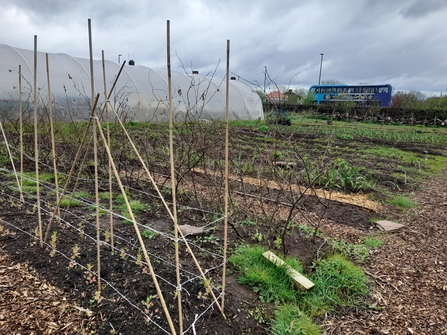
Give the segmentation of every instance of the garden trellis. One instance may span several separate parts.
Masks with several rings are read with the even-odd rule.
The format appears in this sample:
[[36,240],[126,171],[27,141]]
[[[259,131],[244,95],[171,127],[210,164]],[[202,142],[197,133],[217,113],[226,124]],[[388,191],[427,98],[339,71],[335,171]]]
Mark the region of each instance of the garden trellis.
[[[89,281],[96,277],[98,287],[95,296],[96,301],[100,300],[102,285],[107,285],[132,306],[143,313],[156,327],[169,334],[185,333],[194,328],[194,324],[210,309],[216,306],[224,317],[224,304],[226,249],[226,232],[228,197],[228,178],[225,178],[225,214],[177,205],[175,186],[173,124],[176,119],[170,68],[169,35],[169,20],[168,22],[168,112],[170,129],[170,174],[172,201],[167,201],[128,132],[112,98],[124,69],[125,62],[114,77],[112,87],[107,91],[106,62],[102,59],[104,86],[104,103],[99,103],[100,94],[95,94],[92,56],[90,60],[91,74],[91,112],[69,173],[58,172],[53,122],[53,107],[58,105],[50,89],[51,67],[51,57],[46,53],[47,88],[48,98],[46,104],[49,114],[52,165],[45,165],[39,158],[39,121],[43,122],[43,118],[39,118],[38,112],[42,110],[37,80],[38,68],[37,37],[35,35],[34,66],[34,82],[32,86],[34,114],[34,157],[23,150],[22,111],[20,106],[20,134],[19,147],[9,144],[2,125],[3,145],[8,149],[12,170],[2,168],[1,172],[7,176],[15,176],[17,188],[21,195],[17,197],[5,195],[10,203],[21,203],[34,216],[33,208],[37,209],[38,225],[34,231],[27,233],[43,246],[69,261],[69,268],[77,267],[84,270]],[[166,320],[163,324],[142,308],[140,301],[134,301],[101,276],[101,257],[106,253],[119,250],[113,241],[119,242],[121,258],[134,260],[152,280],[158,301],[162,306]],[[155,194],[123,185],[110,148],[109,116],[115,120],[134,152],[149,183],[145,186],[154,190]],[[223,221],[225,229],[222,255],[211,252],[199,246],[180,229],[177,214],[180,209],[183,213],[192,212],[207,218],[212,217],[202,228],[214,227]],[[158,204],[167,211],[164,218],[172,220],[173,232],[154,228],[137,220],[129,200],[129,192],[138,193],[154,205]],[[194,314],[188,315],[182,308],[182,294],[193,294],[188,292],[191,286],[206,288],[206,295],[210,295],[201,306],[193,306]],[[119,189],[127,210],[127,216],[114,211],[111,199],[109,209],[99,202],[99,188],[109,189],[110,200],[114,190]],[[148,249],[142,234],[146,230],[175,245],[174,253],[165,250],[160,254]],[[226,87],[219,90],[225,93],[225,115],[217,117],[226,120],[225,137],[226,141],[225,170],[228,175],[228,121],[232,112],[230,107],[231,95],[229,72],[229,63],[227,59],[227,72]],[[97,154],[99,144],[107,151],[109,180],[99,180]],[[87,264],[78,259],[79,248],[91,248],[94,244],[97,249],[97,267],[95,272],[91,263]],[[49,236],[63,235],[66,229],[77,231],[80,241],[73,241],[73,245],[58,246],[56,237],[49,242]],[[139,244],[132,238],[120,236],[120,231],[115,232],[117,220],[130,221]],[[178,312],[177,325],[172,321],[171,310],[165,300],[165,296],[173,292],[178,301]],[[80,176],[93,144],[94,179]],[[77,187],[79,183],[83,185],[94,184],[95,200],[79,196]],[[94,222],[92,217],[79,214],[75,205],[95,209]],[[34,174],[24,172],[23,159],[35,162]],[[203,269],[200,263],[202,255],[212,258],[213,267]],[[22,107],[22,67],[19,65],[19,102]],[[40,178],[42,168],[51,172],[54,182]],[[105,226],[99,212],[109,214],[110,226]],[[180,266],[179,248],[183,249],[182,261],[190,257],[187,265]],[[20,174],[15,170],[14,155],[20,157]],[[176,274],[175,283],[164,275],[175,270]],[[31,191],[24,189],[23,184],[32,184],[36,187]],[[5,223],[21,230],[14,222],[1,219]],[[70,203],[62,209],[61,202],[68,198]],[[58,181],[62,177],[66,185],[60,189]],[[89,19],[90,52],[92,42]],[[68,190],[74,178],[76,186]],[[227,41],[227,58],[229,58],[229,41]],[[222,283],[215,279],[221,274]],[[193,120],[204,115],[195,114]],[[11,180],[4,184],[11,188]],[[157,263],[157,270],[152,263],[154,259]],[[200,110],[204,110],[206,104],[202,104]],[[52,199],[48,194],[53,194],[56,200]],[[103,122],[107,125],[104,133]],[[41,196],[41,187],[45,197]],[[209,89],[209,82],[204,81]],[[183,324],[185,315],[187,322]],[[74,176],[77,168],[78,174]]]

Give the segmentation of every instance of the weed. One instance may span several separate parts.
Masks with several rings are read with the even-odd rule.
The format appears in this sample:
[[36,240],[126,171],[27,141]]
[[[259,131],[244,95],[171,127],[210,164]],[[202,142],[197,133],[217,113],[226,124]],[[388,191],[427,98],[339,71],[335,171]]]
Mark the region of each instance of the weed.
[[264,235],[257,230],[256,231],[254,235],[253,233],[252,240],[258,242],[262,242],[264,238]]
[[393,198],[386,201],[387,203],[396,207],[399,209],[405,209],[414,208],[416,205],[416,203],[411,199],[405,196],[399,195],[398,195]]
[[282,244],[282,238],[279,236],[278,235],[274,241],[274,244],[275,248],[279,250],[281,248]]
[[260,132],[266,133],[269,132],[269,127],[267,125],[263,125],[258,128],[256,129]]
[[380,237],[376,236],[371,236],[373,237],[368,237],[363,240],[363,244],[370,249],[373,249],[382,246],[384,243],[382,239]]
[[147,298],[143,301],[140,302],[147,308],[149,308],[153,306],[154,304],[155,303],[151,300],[153,300],[154,296],[151,295],[147,297],[145,297]]
[[120,257],[122,260],[126,260],[127,256],[126,251],[123,247],[121,250],[120,248]]
[[74,260],[75,260],[75,259],[80,257],[79,254],[79,248],[78,244],[75,244],[72,249],[72,254],[71,259]]
[[349,134],[338,134],[336,137],[339,139],[348,140],[352,140],[353,138],[353,136]]
[[251,316],[259,323],[267,323],[268,319],[268,313],[265,307],[256,306],[254,309],[250,309],[246,312]]
[[329,243],[335,253],[343,254],[344,256],[354,260],[359,263],[363,263],[367,261],[370,255],[370,248],[363,244],[355,244],[347,242],[340,240],[330,240]]
[[[246,284],[252,287],[254,292],[258,293],[261,301],[268,302],[273,301],[277,303],[287,301],[292,302],[296,301],[296,293],[294,289],[290,278],[285,267],[278,267],[264,259],[263,254],[264,250],[261,246],[254,247],[242,246],[237,249],[234,254],[229,260],[241,272],[238,281],[242,284]],[[296,259],[287,258],[283,260],[290,266],[299,272],[302,272],[302,266]]]
[[108,243],[109,243],[111,239],[111,235],[110,230],[111,229],[107,228],[104,233],[105,238],[105,242]]
[[145,230],[140,234],[144,237],[149,238],[147,239],[152,239],[158,236],[159,234],[151,230]]
[[290,304],[286,304],[279,307],[275,312],[276,317],[272,325],[272,335],[317,335],[321,334],[321,330],[319,326],[313,323],[310,318],[303,313],[297,306]]
[[60,200],[59,205],[61,208],[76,207],[80,206],[80,202],[72,197],[73,196],[63,196]]
[[320,316],[332,311],[338,306],[352,306],[356,304],[358,298],[365,295],[369,292],[368,279],[361,269],[350,262],[342,255],[336,254],[320,261],[314,265],[315,271],[312,275],[311,278],[315,285],[310,291],[303,293],[299,301],[299,306],[311,316]]
[[323,234],[320,228],[317,228],[313,227],[303,224],[302,224],[298,226],[298,229],[304,233],[306,238],[309,238],[313,236],[320,237],[320,238],[323,237]]
[[51,236],[49,244],[50,244],[53,249],[52,249],[50,253],[50,257],[53,257],[55,255],[56,251],[55,249],[56,249],[57,232],[58,231],[53,231],[52,235]]

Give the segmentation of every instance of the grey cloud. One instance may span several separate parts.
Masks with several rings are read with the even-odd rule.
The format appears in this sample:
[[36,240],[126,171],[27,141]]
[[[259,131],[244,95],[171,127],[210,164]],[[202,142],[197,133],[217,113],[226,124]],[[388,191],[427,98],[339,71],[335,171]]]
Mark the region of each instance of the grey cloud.
[[443,8],[447,8],[447,2],[444,0],[433,0],[429,1],[423,0],[416,0],[411,4],[402,9],[400,12],[404,17],[409,18],[419,18],[424,17],[431,13],[436,12]]

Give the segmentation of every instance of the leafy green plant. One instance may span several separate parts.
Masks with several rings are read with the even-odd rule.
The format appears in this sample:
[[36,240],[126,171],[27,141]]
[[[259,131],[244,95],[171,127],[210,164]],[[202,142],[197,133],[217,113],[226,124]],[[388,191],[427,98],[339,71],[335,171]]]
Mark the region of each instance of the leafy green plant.
[[269,127],[267,125],[264,125],[260,126],[257,130],[260,132],[267,133],[269,131]]
[[354,137],[350,134],[338,134],[336,137],[339,139],[348,140],[352,140],[353,138]]
[[59,206],[62,208],[75,207],[80,206],[80,202],[72,197],[73,196],[63,196],[60,200]]
[[370,249],[374,249],[383,245],[384,243],[384,241],[378,236],[370,236],[372,237],[368,237],[363,240],[363,244]]
[[363,263],[367,261],[370,255],[370,248],[363,244],[355,244],[347,242],[340,240],[330,240],[329,243],[335,253],[338,253],[359,263]]
[[151,230],[144,230],[141,234],[142,236],[148,238],[148,239],[152,239],[158,236],[159,234]]
[[338,158],[333,160],[330,166],[324,174],[320,178],[316,180],[317,184],[330,189],[337,189],[337,188],[354,191],[357,191],[369,189],[374,189],[376,183],[373,179],[369,179],[362,175],[362,172],[366,169],[363,167],[358,167],[352,166],[342,158]]
[[[130,218],[130,214],[128,210],[127,206],[125,202],[124,197],[121,193],[116,197],[115,201],[116,205],[116,209],[119,213],[127,219],[122,222],[125,224],[131,224]],[[128,201],[134,215],[139,212],[141,212],[147,209],[147,207],[144,203],[137,199],[132,199],[128,197]]]
[[284,159],[284,157],[283,153],[279,150],[274,150],[273,152],[272,150],[271,157],[273,160]]

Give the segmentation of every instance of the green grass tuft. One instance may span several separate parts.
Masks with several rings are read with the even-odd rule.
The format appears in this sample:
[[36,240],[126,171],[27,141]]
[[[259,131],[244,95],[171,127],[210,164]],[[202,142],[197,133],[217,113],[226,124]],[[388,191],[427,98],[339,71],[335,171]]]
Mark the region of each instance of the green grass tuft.
[[[297,297],[291,279],[287,274],[285,267],[278,267],[268,261],[262,256],[264,249],[259,246],[251,247],[243,246],[238,248],[233,256],[228,260],[240,270],[240,275],[238,279],[241,284],[246,284],[252,287],[254,292],[258,293],[261,301],[266,302],[295,302]],[[284,262],[299,272],[302,272],[302,266],[297,260],[286,258]]]
[[411,199],[405,196],[399,195],[398,195],[393,198],[386,201],[387,203],[396,207],[399,209],[405,209],[414,208],[416,205],[416,203]]
[[311,319],[302,312],[297,306],[289,304],[284,305],[279,307],[275,312],[276,319],[274,321],[271,329],[273,335],[317,335],[321,334],[321,330],[319,326],[313,323]]
[[311,290],[302,294],[299,304],[302,310],[313,316],[320,316],[332,311],[338,306],[352,306],[356,304],[358,298],[365,295],[369,292],[368,279],[361,269],[350,262],[344,256],[336,254],[331,256],[326,259],[319,262],[315,265],[315,272],[311,278],[315,285]]

